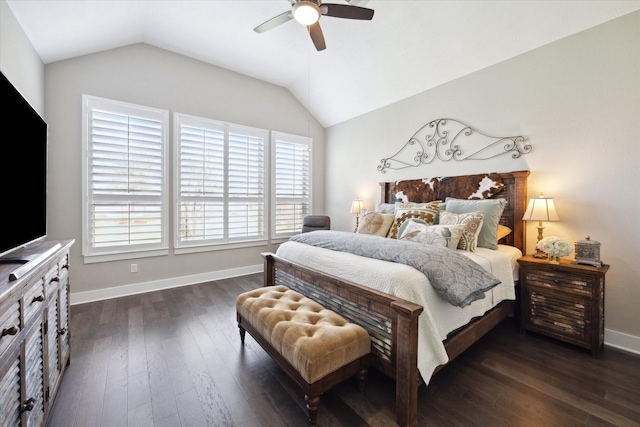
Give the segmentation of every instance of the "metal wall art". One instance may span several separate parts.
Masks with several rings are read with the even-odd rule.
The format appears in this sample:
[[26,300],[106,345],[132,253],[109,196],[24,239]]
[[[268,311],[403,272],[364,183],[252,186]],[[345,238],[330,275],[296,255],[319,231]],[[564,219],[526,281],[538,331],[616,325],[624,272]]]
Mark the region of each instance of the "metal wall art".
[[531,153],[532,147],[530,143],[525,143],[524,136],[494,137],[483,134],[458,121],[450,119],[436,119],[426,124],[413,135],[395,155],[382,159],[377,169],[383,173],[388,169],[402,169],[410,167],[417,167],[423,164],[428,164],[437,158],[443,161],[485,160],[505,154],[510,152],[513,159],[517,159],[523,154]]

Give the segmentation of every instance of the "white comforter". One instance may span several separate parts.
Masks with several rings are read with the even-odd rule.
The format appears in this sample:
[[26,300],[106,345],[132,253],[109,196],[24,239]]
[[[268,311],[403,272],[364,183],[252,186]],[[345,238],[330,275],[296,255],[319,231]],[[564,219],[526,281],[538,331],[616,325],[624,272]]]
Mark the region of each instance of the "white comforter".
[[347,253],[329,250],[291,241],[287,241],[278,248],[277,255],[283,258],[404,299],[422,305],[424,310],[419,319],[418,356],[418,369],[427,385],[436,367],[447,362],[448,357],[443,344],[447,334],[468,323],[471,319],[482,315],[503,300],[515,299],[514,279],[517,278],[517,259],[522,256],[521,251],[511,246],[499,245],[498,251],[478,247],[476,252],[457,251],[467,256],[498,278],[503,282],[485,293],[485,298],[474,302],[463,309],[452,305],[436,293],[423,273],[407,265],[367,258]]

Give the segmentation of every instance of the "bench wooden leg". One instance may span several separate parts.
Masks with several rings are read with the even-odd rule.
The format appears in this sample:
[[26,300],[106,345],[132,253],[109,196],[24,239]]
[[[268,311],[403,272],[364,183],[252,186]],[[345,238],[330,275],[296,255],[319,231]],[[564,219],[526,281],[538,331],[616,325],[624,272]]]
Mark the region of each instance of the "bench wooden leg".
[[357,376],[358,386],[358,390],[360,391],[364,391],[367,373],[368,373],[368,369],[365,368],[360,371],[359,372]]
[[317,413],[319,405],[320,399],[320,395],[313,396],[305,395],[305,402],[308,410],[310,425],[315,426],[316,425]]
[[239,330],[240,334],[241,343],[244,344],[245,340],[246,330],[240,325],[238,325]]

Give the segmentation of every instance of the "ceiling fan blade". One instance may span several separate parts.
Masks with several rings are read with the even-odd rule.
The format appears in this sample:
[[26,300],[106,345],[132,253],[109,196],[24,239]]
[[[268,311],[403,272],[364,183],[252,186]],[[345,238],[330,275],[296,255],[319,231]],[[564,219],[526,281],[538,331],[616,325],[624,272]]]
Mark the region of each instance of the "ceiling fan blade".
[[269,30],[274,28],[289,21],[294,18],[291,11],[287,11],[268,20],[254,28],[254,31],[258,33],[262,33]]
[[326,49],[326,46],[322,30],[320,26],[319,22],[317,22],[307,27],[311,38],[318,52]]
[[375,10],[367,8],[352,5],[348,5],[327,3],[323,3],[320,8],[323,15],[327,16],[350,19],[365,20],[372,20]]

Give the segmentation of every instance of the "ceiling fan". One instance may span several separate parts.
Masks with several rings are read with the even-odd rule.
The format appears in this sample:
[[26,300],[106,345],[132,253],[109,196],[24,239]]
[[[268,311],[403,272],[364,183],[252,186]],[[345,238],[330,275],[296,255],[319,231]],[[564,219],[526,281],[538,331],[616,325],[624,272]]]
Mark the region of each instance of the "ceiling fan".
[[318,21],[322,15],[333,17],[360,20],[371,20],[374,14],[374,10],[349,4],[348,5],[329,3],[322,3],[321,0],[289,0],[292,6],[291,10],[278,15],[270,19],[254,28],[257,33],[262,33],[294,19],[307,27],[311,38],[317,50],[322,52],[326,47],[323,33]]

